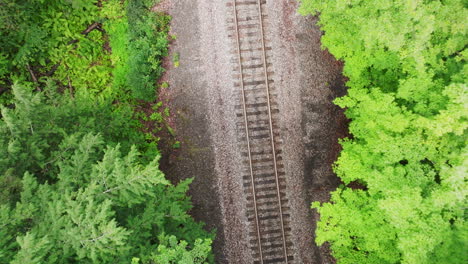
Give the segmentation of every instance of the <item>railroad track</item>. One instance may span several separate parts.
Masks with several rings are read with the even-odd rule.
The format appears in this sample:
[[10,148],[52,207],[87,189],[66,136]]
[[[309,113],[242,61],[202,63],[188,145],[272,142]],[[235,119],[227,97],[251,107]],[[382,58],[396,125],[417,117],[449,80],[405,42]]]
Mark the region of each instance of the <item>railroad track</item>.
[[247,198],[246,211],[246,216],[249,223],[249,243],[255,263],[293,263],[293,255],[291,251],[290,220],[288,201],[285,193],[286,183],[279,132],[277,121],[279,112],[277,100],[277,92],[272,78],[273,74],[270,59],[271,46],[267,38],[268,20],[265,7],[266,0],[228,0],[226,5],[232,15],[228,21],[229,36],[233,42],[233,76],[236,80],[234,84],[240,93],[236,107],[236,112],[239,147],[242,155],[243,167],[242,173],[244,192]]

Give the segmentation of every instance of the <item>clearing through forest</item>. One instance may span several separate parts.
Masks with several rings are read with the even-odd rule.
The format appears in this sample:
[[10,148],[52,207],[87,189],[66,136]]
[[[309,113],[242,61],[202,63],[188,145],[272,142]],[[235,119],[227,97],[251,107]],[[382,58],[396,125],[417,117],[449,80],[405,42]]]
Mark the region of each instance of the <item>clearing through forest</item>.
[[327,52],[320,50],[320,32],[314,24],[315,19],[301,17],[296,13],[297,3],[292,1],[248,0],[202,1],[184,0],[163,3],[172,17],[172,32],[177,38],[170,51],[179,58],[180,67],[169,67],[166,77],[171,85],[166,93],[175,117],[175,127],[182,143],[179,153],[167,157],[163,165],[166,174],[174,180],[195,176],[190,193],[195,206],[192,213],[196,219],[207,222],[209,228],[217,228],[217,238],[214,244],[217,263],[329,263],[326,253],[313,245],[313,232],[316,218],[310,209],[311,200],[327,200],[327,192],[338,183],[331,170],[338,148],[337,138],[344,135],[344,119],[340,110],[331,103],[332,99],[343,93],[341,67]]

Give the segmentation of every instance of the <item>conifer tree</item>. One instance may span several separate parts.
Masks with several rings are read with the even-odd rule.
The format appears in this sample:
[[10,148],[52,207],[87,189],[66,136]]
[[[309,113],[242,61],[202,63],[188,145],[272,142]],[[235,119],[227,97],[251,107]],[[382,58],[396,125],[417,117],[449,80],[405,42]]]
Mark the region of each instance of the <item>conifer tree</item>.
[[[186,263],[204,263],[209,256],[212,236],[203,231],[201,224],[194,222],[187,212],[192,207],[186,193],[190,179],[175,186],[168,181],[158,167],[159,154],[148,163],[134,145],[126,149],[112,141],[120,137],[109,132],[105,134],[96,133],[106,116],[97,116],[78,125],[73,122],[61,122],[64,117],[78,120],[87,114],[88,108],[80,104],[81,99],[53,93],[54,98],[48,98],[47,93],[35,93],[20,85],[14,85],[13,90],[15,107],[11,109],[2,108],[0,123],[0,155],[3,159],[0,168],[3,190],[0,211],[0,219],[3,224],[0,230],[0,263],[129,263],[135,257],[145,264],[157,259],[163,263],[175,263],[182,259]],[[138,142],[139,137],[127,140]],[[112,126],[114,121],[106,121]]]
[[[195,222],[187,213],[191,208],[190,200],[186,193],[191,180],[182,181],[176,185],[171,184],[159,169],[159,153],[156,137],[143,129],[139,119],[146,119],[145,113],[137,112],[143,102],[135,99],[155,100],[155,81],[164,70],[160,64],[167,52],[168,46],[169,16],[150,12],[156,0],[109,1],[87,0],[7,0],[0,3],[0,263],[128,263],[132,262],[153,263],[159,255],[171,254],[173,247],[179,254],[194,256],[188,263],[212,262],[210,247],[213,234],[203,230],[203,224]],[[178,262],[179,257],[172,257],[160,263]],[[162,123],[154,122],[154,131],[162,129]],[[174,242],[171,246],[166,242],[169,236]],[[162,118],[159,112],[155,112],[150,115]]]

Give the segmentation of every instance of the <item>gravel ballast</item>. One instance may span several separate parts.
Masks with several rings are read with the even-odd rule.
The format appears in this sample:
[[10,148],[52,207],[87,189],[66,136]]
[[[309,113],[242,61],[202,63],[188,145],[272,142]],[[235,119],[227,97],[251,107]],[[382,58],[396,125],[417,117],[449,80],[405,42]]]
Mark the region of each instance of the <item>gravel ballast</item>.
[[[169,66],[165,77],[169,82],[168,95],[171,111],[174,115],[176,133],[183,144],[176,154],[168,155],[161,166],[171,180],[176,181],[190,177],[195,178],[190,190],[194,206],[191,213],[198,220],[206,222],[209,229],[216,228],[217,232],[214,248],[217,263],[253,263],[248,241],[249,239],[244,195],[240,170],[241,158],[237,144],[235,106],[238,102],[233,72],[232,61],[236,55],[232,53],[234,43],[229,38],[228,22],[233,8],[226,5],[229,1],[175,0],[163,2],[161,6],[173,17],[171,29],[176,38],[170,52],[179,54],[180,67]],[[296,11],[298,4],[294,1],[267,0],[266,11],[268,15],[269,29],[266,33],[272,47],[270,63],[274,72],[273,79],[278,92],[280,136],[283,142],[283,159],[287,180],[286,189],[291,215],[291,231],[293,239],[294,263],[329,263],[333,261],[327,254],[327,249],[315,247],[313,230],[318,216],[309,208],[313,200],[327,201],[329,191],[335,188],[339,182],[330,168],[339,150],[338,138],[346,135],[346,120],[340,110],[331,101],[345,92],[340,64],[328,53],[320,49],[320,39],[321,33],[316,25],[316,18],[299,16]]]

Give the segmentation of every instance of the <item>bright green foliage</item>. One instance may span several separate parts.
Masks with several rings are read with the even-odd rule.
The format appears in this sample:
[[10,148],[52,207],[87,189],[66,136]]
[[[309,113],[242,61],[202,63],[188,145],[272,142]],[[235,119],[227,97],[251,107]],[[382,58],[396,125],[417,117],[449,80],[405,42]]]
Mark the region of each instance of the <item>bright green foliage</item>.
[[2,53],[6,58],[6,63],[0,63],[4,68],[0,67],[0,82],[11,86],[12,80],[33,81],[27,67],[31,69],[39,83],[34,86],[46,85],[47,77],[53,76],[54,80],[64,88],[72,86],[77,92],[100,93],[106,91],[107,85],[110,81],[109,71],[111,66],[109,60],[102,51],[104,41],[102,32],[94,29],[87,34],[81,34],[95,22],[100,22],[99,11],[96,0],[88,1],[48,0],[28,0],[26,1],[4,1],[0,9],[0,29],[1,33],[0,42]]
[[[317,243],[331,242],[333,253],[339,263],[467,263],[468,230],[465,211],[468,186],[466,178],[468,165],[466,139],[468,111],[467,66],[467,23],[468,11],[464,2],[460,0],[434,1],[364,1],[358,0],[336,1],[302,0],[301,14],[320,14],[320,24],[325,32],[321,42],[335,57],[344,61],[344,73],[348,78],[348,95],[335,101],[346,110],[346,116],[351,119],[349,130],[354,137],[342,141],[343,150],[335,166],[335,171],[344,183],[332,196],[331,203],[320,204],[314,203],[313,207],[319,210],[321,217],[317,231]],[[347,187],[352,181],[363,185],[363,191]]]
[[126,85],[128,73],[128,65],[129,56],[128,47],[129,43],[128,32],[128,20],[125,14],[125,8],[121,6],[120,1],[107,1],[103,3],[103,9],[101,14],[108,19],[104,24],[105,29],[109,35],[109,45],[113,51],[110,55],[113,67],[112,73],[113,77],[113,81],[112,85],[114,91],[127,90]]
[[115,67],[113,73],[115,77],[113,85],[115,89],[122,89],[131,91],[133,97],[140,100],[151,101],[155,99],[155,81],[160,77],[164,70],[161,65],[163,57],[167,55],[168,46],[169,42],[168,38],[169,24],[170,17],[163,14],[156,14],[148,11],[152,6],[150,1],[137,0],[125,2],[125,6],[121,6],[121,1],[117,0],[111,0],[104,3],[103,13],[110,19],[104,23],[109,32],[111,39],[110,45],[112,49],[112,60]]
[[182,241],[179,243],[176,237],[171,236],[169,237],[164,237],[160,240],[165,241],[158,248],[158,253],[151,258],[157,263],[166,264],[199,264],[208,263],[207,258],[210,252],[211,248],[211,240],[205,240],[197,239],[192,250],[187,250],[188,242]]
[[[170,18],[166,15],[149,12],[150,1],[121,1],[117,0],[101,1],[102,7],[98,7],[97,0],[86,1],[78,0],[38,0],[17,1],[11,0],[2,2],[0,9],[0,77],[0,96],[16,81],[34,81],[31,72],[38,81],[33,86],[44,87],[48,79],[52,78],[63,89],[73,89],[75,93],[98,94],[100,99],[117,96],[123,97],[130,91],[133,98],[151,101],[155,99],[155,83],[164,70],[161,65],[162,58],[167,54],[169,22]],[[1,98],[12,98],[7,93]]]

